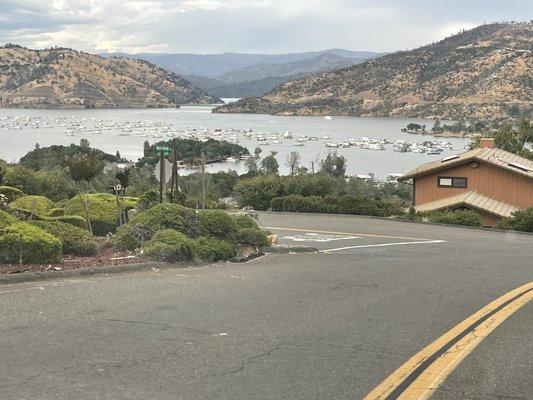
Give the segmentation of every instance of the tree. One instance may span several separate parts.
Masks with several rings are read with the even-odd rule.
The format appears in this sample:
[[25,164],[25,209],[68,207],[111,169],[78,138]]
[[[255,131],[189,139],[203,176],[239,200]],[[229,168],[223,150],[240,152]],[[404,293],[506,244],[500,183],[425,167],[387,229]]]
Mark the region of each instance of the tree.
[[[485,134],[484,137],[494,138],[495,143],[495,147],[501,149],[528,159],[533,160],[533,151],[529,149],[533,143],[533,124],[526,120],[522,120],[515,126],[508,124],[502,126],[496,130]],[[472,148],[479,147],[480,138],[478,138],[471,144]]]
[[325,159],[321,161],[321,172],[322,172],[334,177],[343,177],[346,172],[346,158],[342,156],[337,155],[336,151],[329,153]]
[[151,151],[151,147],[149,142],[147,141],[146,140],[143,144],[143,157],[147,158],[148,157],[152,156]]
[[300,154],[294,151],[289,153],[286,157],[286,166],[288,166],[290,170],[290,174],[293,175],[298,171],[300,164]]
[[258,172],[259,168],[258,164],[260,159],[260,155],[262,151],[262,149],[258,147],[256,147],[254,151],[254,154],[245,161],[245,165],[249,174],[255,174]]
[[261,168],[264,173],[268,175],[277,175],[279,171],[279,166],[278,162],[275,157],[277,153],[278,152],[272,151],[270,155],[264,158],[261,163]]
[[88,140],[84,138],[83,137],[80,141],[80,147],[87,148],[91,147],[90,146],[90,144]]
[[432,131],[439,131],[441,127],[441,123],[439,119],[437,117],[434,122],[434,124],[432,128]]

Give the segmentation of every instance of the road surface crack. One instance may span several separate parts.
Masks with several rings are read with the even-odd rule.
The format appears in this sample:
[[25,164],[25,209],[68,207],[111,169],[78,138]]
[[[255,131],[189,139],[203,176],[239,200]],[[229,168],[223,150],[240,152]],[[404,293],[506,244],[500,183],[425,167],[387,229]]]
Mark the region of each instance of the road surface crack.
[[280,347],[285,343],[281,343],[274,346],[274,347],[267,351],[250,357],[238,367],[231,370],[221,375],[240,373],[242,371],[256,360],[265,357],[267,357],[271,355],[280,349]]

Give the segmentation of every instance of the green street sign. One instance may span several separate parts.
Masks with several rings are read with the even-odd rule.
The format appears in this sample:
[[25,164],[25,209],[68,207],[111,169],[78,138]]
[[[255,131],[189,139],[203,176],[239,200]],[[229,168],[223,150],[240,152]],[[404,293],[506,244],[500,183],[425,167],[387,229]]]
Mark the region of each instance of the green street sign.
[[170,152],[171,150],[171,148],[167,146],[156,146],[156,150],[159,151],[163,151],[168,152],[166,151]]

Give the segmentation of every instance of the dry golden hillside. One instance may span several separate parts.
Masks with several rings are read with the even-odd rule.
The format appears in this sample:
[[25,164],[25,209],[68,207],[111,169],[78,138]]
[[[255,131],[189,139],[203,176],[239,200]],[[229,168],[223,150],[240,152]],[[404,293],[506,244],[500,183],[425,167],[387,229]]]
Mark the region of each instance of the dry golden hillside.
[[478,119],[497,119],[533,115],[533,23],[485,25],[459,34],[436,43],[413,50],[394,53],[349,68],[318,74],[282,85],[261,98],[249,98],[236,103],[219,107],[215,112],[247,112],[286,115],[330,115],[432,117],[455,119],[464,117]]
[[31,50],[18,46],[8,45],[0,48],[0,107],[49,108],[71,107],[76,108],[115,108],[175,107],[175,104],[204,103],[219,102],[219,99],[210,96],[192,84],[173,73],[164,70],[144,61],[121,58],[105,58],[68,49]]

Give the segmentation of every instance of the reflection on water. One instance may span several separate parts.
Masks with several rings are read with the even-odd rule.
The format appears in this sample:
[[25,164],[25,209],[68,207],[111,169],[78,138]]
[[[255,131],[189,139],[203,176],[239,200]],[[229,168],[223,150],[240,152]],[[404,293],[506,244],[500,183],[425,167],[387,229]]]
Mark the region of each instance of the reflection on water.
[[[88,139],[92,146],[113,154],[118,150],[122,156],[135,160],[142,155],[144,141],[155,142],[167,139],[168,135],[203,128],[204,132],[233,128],[234,138],[253,153],[254,147],[261,147],[264,155],[276,150],[281,173],[287,173],[286,157],[290,151],[297,151],[301,156],[301,165],[309,168],[312,161],[323,158],[333,150],[346,157],[349,174],[367,174],[371,172],[381,179],[392,173],[404,173],[420,164],[462,151],[463,146],[468,143],[468,139],[447,139],[455,149],[447,148],[439,155],[411,152],[394,152],[392,144],[384,144],[385,150],[369,150],[352,146],[335,148],[337,143],[355,141],[363,137],[371,139],[385,139],[391,143],[400,140],[423,142],[435,139],[430,136],[417,136],[404,133],[400,130],[410,122],[416,122],[431,127],[433,122],[427,119],[334,117],[330,120],[319,117],[283,117],[255,114],[212,114],[209,106],[187,106],[180,109],[154,109],[62,110],[24,110],[0,109],[0,157],[12,162],[16,161],[38,143],[42,146],[77,143],[83,138]],[[243,161],[208,165],[207,171],[230,169],[245,172]],[[287,139],[280,135],[276,139],[274,132],[281,134],[288,130],[294,139]],[[261,144],[256,137],[256,133],[264,133],[267,144]],[[300,137],[314,138],[318,140],[299,140],[303,145],[296,145]],[[249,138],[244,137],[243,130],[252,130]]]

